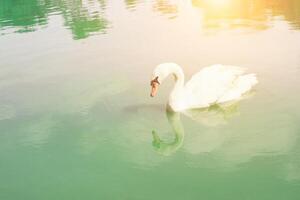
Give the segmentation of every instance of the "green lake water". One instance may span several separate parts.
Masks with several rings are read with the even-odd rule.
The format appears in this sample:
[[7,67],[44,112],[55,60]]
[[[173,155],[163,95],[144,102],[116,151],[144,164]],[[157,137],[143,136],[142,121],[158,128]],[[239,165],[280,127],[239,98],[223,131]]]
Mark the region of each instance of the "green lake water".
[[[300,200],[300,0],[91,0],[0,0],[0,200],[203,200]],[[257,73],[259,84],[243,100],[226,105],[217,105],[196,112],[197,120],[179,113],[166,112],[166,104],[174,80],[169,79],[161,85],[157,98],[150,98],[150,80],[152,71],[156,65],[164,62],[175,62],[182,66],[187,80],[203,67],[218,63],[246,67],[250,73]]]

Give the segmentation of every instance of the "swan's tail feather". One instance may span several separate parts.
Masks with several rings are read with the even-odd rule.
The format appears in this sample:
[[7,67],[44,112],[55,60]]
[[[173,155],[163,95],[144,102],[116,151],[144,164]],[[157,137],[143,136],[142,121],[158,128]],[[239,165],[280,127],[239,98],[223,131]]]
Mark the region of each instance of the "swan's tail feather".
[[[236,80],[240,82],[240,84],[243,84],[240,86],[244,86],[244,90],[246,91],[242,93],[244,93],[250,90],[253,86],[257,84],[258,82],[256,75],[257,74],[255,74],[251,73],[253,74],[249,74],[241,76]],[[238,82],[237,84],[239,84]]]

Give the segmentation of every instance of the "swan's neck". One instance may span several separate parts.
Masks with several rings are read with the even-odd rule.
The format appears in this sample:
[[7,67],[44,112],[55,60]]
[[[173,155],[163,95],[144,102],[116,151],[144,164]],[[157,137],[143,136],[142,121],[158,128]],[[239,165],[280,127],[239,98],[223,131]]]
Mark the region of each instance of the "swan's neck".
[[179,110],[184,109],[184,104],[183,106],[184,101],[182,101],[182,99],[185,95],[183,94],[184,90],[184,75],[182,70],[179,66],[175,66],[174,68],[173,66],[171,73],[174,75],[175,79],[175,83],[174,87],[171,92],[169,98],[169,104],[175,111]]
[[179,95],[182,90],[184,86],[184,75],[182,69],[178,66],[171,68],[170,73],[174,75],[175,80],[175,84],[173,89],[171,93],[171,98],[172,96],[174,97]]

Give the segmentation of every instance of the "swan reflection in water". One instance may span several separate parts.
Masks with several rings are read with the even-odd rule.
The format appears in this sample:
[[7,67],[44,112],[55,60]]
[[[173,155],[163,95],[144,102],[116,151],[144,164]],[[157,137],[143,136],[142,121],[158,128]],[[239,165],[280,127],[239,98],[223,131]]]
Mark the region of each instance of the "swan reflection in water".
[[[233,116],[238,114],[238,107],[239,101],[233,101],[225,104],[216,104],[209,106],[211,107],[196,109],[190,109],[183,112],[182,113],[186,116],[197,122],[201,123],[202,125],[212,127],[226,124],[229,119]],[[182,145],[184,140],[184,128],[180,118],[181,112],[174,112],[170,106],[167,106],[166,111],[166,115],[175,137],[173,141],[169,142],[161,140],[158,134],[154,129],[152,132],[153,140],[152,145],[156,152],[166,156],[170,155],[177,151]]]

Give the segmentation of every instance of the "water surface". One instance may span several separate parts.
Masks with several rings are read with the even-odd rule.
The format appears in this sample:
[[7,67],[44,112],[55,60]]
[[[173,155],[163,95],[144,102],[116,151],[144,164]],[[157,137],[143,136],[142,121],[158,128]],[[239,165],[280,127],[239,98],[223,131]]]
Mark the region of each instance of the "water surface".
[[[31,200],[74,199],[127,199],[134,200],[173,199],[200,199],[217,200],[221,199],[296,200],[300,198],[300,141],[300,108],[300,1],[296,0],[133,0],[15,0],[1,0],[0,6],[0,198],[7,200],[26,199]],[[149,98],[150,87],[149,82],[153,68],[161,62],[175,62],[182,66],[187,80],[203,67],[218,63],[246,67],[249,72],[256,73],[260,82],[246,99],[224,106],[216,106],[193,113],[192,117],[166,111],[166,102],[174,81],[170,78],[162,85],[156,98]]]

